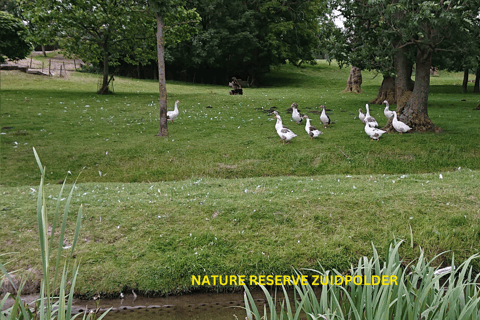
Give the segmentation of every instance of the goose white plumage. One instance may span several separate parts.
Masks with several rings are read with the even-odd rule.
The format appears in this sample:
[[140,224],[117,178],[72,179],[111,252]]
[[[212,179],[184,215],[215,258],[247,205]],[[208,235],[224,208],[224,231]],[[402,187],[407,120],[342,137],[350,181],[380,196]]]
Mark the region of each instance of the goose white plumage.
[[324,127],[329,126],[330,122],[331,123],[330,119],[326,113],[324,104],[319,107],[323,109],[321,115],[320,114],[320,119],[324,126]]
[[394,112],[394,117],[392,121],[392,124],[396,131],[398,131],[401,135],[403,132],[407,132],[412,129],[412,128],[397,119],[397,114],[398,113]]
[[280,117],[281,116],[275,115],[275,117],[277,120],[277,122],[275,126],[277,133],[282,140],[284,145],[286,141],[287,143],[291,140],[297,136],[294,132],[284,126]]
[[384,114],[387,119],[391,119],[394,115],[394,111],[389,110],[389,103],[386,99],[385,101],[384,99],[383,104],[386,104],[386,106],[384,110]]
[[373,140],[379,140],[379,139],[386,131],[376,128],[370,126],[367,121],[367,123],[365,123],[365,131],[368,136]]
[[275,113],[275,117],[277,120],[275,125],[275,129],[278,130],[280,128],[287,128],[283,125],[281,117],[277,111],[273,111],[274,115]]
[[173,120],[175,120],[178,116],[179,115],[178,104],[181,101],[177,100],[175,103],[175,106],[173,111],[167,111],[167,121],[171,121],[173,124]]
[[292,108],[292,119],[298,124],[300,124],[302,122],[303,118],[301,114],[299,112],[297,108],[298,107],[297,103],[293,102],[291,106]]
[[361,108],[358,110],[359,112],[358,118],[362,121],[361,122],[365,124],[365,114],[363,113]]
[[374,117],[373,117],[370,115],[369,106],[370,105],[366,104],[366,109],[365,122],[371,126],[374,127],[378,127],[378,124]]
[[302,117],[306,119],[306,121],[305,130],[310,137],[311,139],[316,138],[320,135],[324,133],[322,132],[313,126],[311,126],[309,117],[306,115],[305,115]]

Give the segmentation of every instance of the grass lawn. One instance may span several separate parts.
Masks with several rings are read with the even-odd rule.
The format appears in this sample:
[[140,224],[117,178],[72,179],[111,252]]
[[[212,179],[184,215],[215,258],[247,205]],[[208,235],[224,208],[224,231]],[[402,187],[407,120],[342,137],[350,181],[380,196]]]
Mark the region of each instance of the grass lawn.
[[[106,293],[113,294],[129,287],[148,292],[174,293],[193,290],[190,276],[221,274],[291,274],[291,267],[324,267],[345,270],[363,254],[371,254],[371,242],[384,249],[394,237],[408,240],[401,251],[406,262],[417,257],[420,246],[430,258],[446,250],[452,250],[459,261],[480,251],[480,197],[477,190],[480,183],[480,111],[474,111],[480,96],[472,93],[461,94],[462,74],[440,72],[440,76],[432,78],[428,113],[435,124],[443,128],[443,134],[386,134],[378,142],[370,141],[358,119],[358,110],[376,96],[382,77],[363,72],[363,94],[342,94],[349,72],[320,60],[319,65],[296,68],[289,65],[276,68],[267,77],[267,86],[260,88],[244,88],[244,96],[228,96],[229,87],[171,82],[167,84],[170,111],[175,100],[180,100],[180,116],[169,128],[169,138],[158,138],[158,82],[116,77],[114,95],[100,96],[95,93],[99,76],[72,72],[68,80],[2,71],[1,82],[0,253],[16,252],[0,258],[12,260],[8,267],[39,267],[35,203],[39,174],[32,150],[35,146],[48,173],[46,196],[53,208],[60,187],[57,182],[67,176],[70,183],[80,174],[71,212],[72,221],[80,203],[84,203],[84,217],[77,257],[83,263],[76,290],[81,294]],[[302,125],[295,125],[285,110],[296,101],[302,113],[309,114],[313,124],[325,133],[311,142]],[[299,135],[290,144],[282,145],[274,129],[275,119],[262,110],[277,108],[286,125]],[[322,130],[317,112],[320,104],[325,104],[334,125]],[[371,112],[381,126],[386,123],[382,106],[371,105]],[[449,252],[436,262],[446,265],[453,253]]]

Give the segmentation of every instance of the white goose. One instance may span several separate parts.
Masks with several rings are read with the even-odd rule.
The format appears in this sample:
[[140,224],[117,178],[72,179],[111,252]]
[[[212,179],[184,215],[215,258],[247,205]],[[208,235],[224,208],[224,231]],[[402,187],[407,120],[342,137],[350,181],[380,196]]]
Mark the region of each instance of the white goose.
[[386,131],[372,127],[367,122],[365,125],[365,131],[368,136],[373,140],[377,140],[378,141],[379,139]]
[[359,113],[358,117],[364,125],[365,123],[365,114],[363,113],[361,108],[357,111],[359,111]]
[[277,133],[282,140],[284,145],[286,141],[287,143],[295,137],[297,136],[294,132],[287,128],[283,126],[280,116],[276,115],[275,116],[276,120],[277,118],[277,123],[275,126]]
[[295,103],[292,103],[291,108],[292,106],[292,119],[298,124],[300,124],[302,122],[303,118],[299,112],[297,108],[299,106]]
[[323,109],[321,115],[320,114],[320,119],[322,122],[324,126],[324,127],[329,126],[330,122],[331,123],[330,119],[326,113],[324,104],[319,107]]
[[170,121],[173,123],[173,119],[174,121],[178,116],[179,115],[178,104],[181,101],[177,100],[175,103],[175,106],[173,111],[167,111],[167,122]]
[[394,117],[392,121],[392,124],[396,131],[397,131],[401,134],[404,132],[406,132],[412,129],[412,128],[397,119],[397,114],[398,113],[394,112]]
[[310,120],[308,116],[304,114],[303,118],[307,119],[306,120],[305,130],[310,137],[311,139],[316,138],[320,135],[324,133],[322,132],[313,126],[310,125]]
[[378,127],[378,124],[374,117],[373,117],[370,115],[369,106],[370,105],[366,104],[366,109],[365,122],[369,124],[370,126],[374,127]]
[[387,119],[391,119],[393,117],[395,112],[390,110],[389,109],[389,103],[386,99],[385,101],[384,99],[383,104],[386,104],[386,106],[384,110],[384,114]]
[[283,125],[281,117],[277,111],[273,111],[274,115],[275,113],[275,117],[277,120],[275,125],[275,129],[278,130],[280,128],[287,128]]

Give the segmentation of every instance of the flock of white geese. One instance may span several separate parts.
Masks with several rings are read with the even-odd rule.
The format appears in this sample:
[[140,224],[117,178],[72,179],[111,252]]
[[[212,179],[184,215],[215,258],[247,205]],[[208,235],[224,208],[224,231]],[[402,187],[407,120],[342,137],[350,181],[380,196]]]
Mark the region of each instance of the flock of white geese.
[[[365,125],[365,133],[373,140],[378,140],[386,131],[377,128],[378,124],[374,117],[370,115],[369,105],[366,103],[366,113],[365,115],[360,108],[358,117]],[[323,133],[315,127],[311,125],[309,117],[306,115],[301,115],[298,110],[298,106],[295,102],[291,104],[292,110],[292,119],[299,125],[305,118],[305,130],[311,139],[316,138]],[[384,115],[388,120],[392,119],[392,125],[400,134],[407,132],[412,128],[397,119],[397,112],[389,110],[389,104],[387,100],[382,103],[385,104]],[[282,140],[284,144],[288,142],[297,136],[294,132],[283,125],[282,120],[277,111],[273,111],[277,120],[275,126],[277,133]],[[178,104],[181,101],[177,100],[173,111],[167,111],[167,121],[172,122],[179,116]],[[322,111],[320,119],[325,128],[330,125],[331,121],[326,113],[324,105],[321,105]]]
[[[369,107],[366,103],[366,114],[362,113],[362,109],[359,109],[359,118],[365,125],[365,133],[373,140],[378,140],[386,131],[377,128],[378,124],[374,117],[370,115]],[[291,104],[292,110],[292,118],[298,125],[306,118],[305,130],[311,139],[315,138],[324,133],[311,125],[309,117],[306,115],[301,115],[297,108],[299,106],[295,103]],[[395,130],[402,134],[403,132],[407,132],[412,129],[407,125],[397,119],[397,112],[389,110],[389,104],[387,100],[382,103],[386,104],[384,111],[384,115],[388,120],[392,119],[392,124]],[[277,111],[273,111],[277,120],[275,126],[277,133],[282,140],[284,144],[288,142],[297,136],[294,132],[283,125],[282,120]],[[319,118],[325,128],[330,125],[331,121],[325,111],[325,106],[321,104],[322,112]]]

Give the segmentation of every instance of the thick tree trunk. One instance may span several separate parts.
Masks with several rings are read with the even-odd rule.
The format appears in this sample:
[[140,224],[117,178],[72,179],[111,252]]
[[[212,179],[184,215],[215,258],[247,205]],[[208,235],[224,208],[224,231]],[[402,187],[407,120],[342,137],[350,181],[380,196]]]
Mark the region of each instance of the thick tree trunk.
[[362,92],[361,88],[362,80],[361,69],[357,67],[352,66],[350,72],[349,77],[347,81],[347,86],[343,92],[363,93]]
[[476,72],[476,76],[473,92],[475,93],[479,93],[480,91],[479,92],[480,76],[480,66],[478,66]]
[[102,86],[100,90],[97,92],[100,94],[108,94],[109,92],[108,87],[109,83],[108,78],[108,62],[109,60],[107,47],[105,44],[104,51],[103,70],[103,75]]
[[415,85],[411,99],[398,111],[399,120],[405,123],[412,128],[412,131],[424,132],[429,131],[441,132],[441,128],[436,128],[428,116],[428,102],[430,79],[430,73],[432,56],[432,52],[428,48],[423,50],[417,49],[416,64]]
[[384,76],[381,87],[380,88],[377,97],[373,100],[368,103],[373,104],[381,104],[386,100],[391,104],[396,104],[396,93],[395,80],[397,80],[393,77]]
[[[404,94],[409,91],[413,91],[414,85],[413,81],[411,79],[412,69],[412,65],[408,61],[405,54],[405,48],[401,48],[396,51],[394,58],[394,64],[396,73],[395,84],[395,96],[398,101],[401,101]],[[403,103],[407,102],[405,100]]]
[[[396,110],[399,120],[403,122],[412,128],[411,132],[415,131],[420,132],[433,131],[441,133],[442,129],[434,126],[428,115],[428,100],[430,80],[430,72],[432,56],[432,51],[427,48],[423,50],[417,49],[416,64],[415,84],[413,92],[406,91],[400,99],[397,99],[397,108]],[[387,125],[382,129],[391,132],[395,132],[395,129],[391,125],[391,121],[389,121]]]
[[157,39],[157,53],[158,63],[159,85],[159,96],[160,116],[159,131],[157,136],[168,136],[167,115],[167,101],[166,78],[165,70],[164,49],[164,36],[163,32],[164,26],[163,17],[158,13],[156,13],[157,25],[157,31],[156,35]]
[[41,45],[42,51],[43,56],[46,57],[47,57],[45,49],[45,46],[43,45]]
[[463,93],[467,93],[468,78],[469,74],[469,70],[470,69],[466,68],[464,70],[464,75],[462,87],[462,91]]
[[[411,79],[412,72],[413,66],[408,60],[405,54],[405,48],[400,48],[395,52],[394,59],[394,64],[396,75],[394,81],[395,89],[395,102],[391,102],[389,99],[389,104],[397,104],[396,111],[398,114],[406,103],[406,102],[410,100],[412,96],[412,92],[414,88],[414,83]],[[389,119],[386,125],[382,129],[388,132],[396,132],[392,125],[392,119]],[[389,109],[393,111],[393,108]]]

